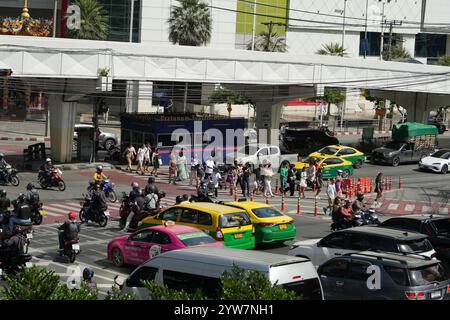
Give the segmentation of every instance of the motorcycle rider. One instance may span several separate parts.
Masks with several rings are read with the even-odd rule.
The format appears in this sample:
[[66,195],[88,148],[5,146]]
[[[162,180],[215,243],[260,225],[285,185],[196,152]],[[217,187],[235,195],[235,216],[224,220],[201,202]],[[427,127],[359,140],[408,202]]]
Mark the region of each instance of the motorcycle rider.
[[19,255],[24,253],[25,237],[20,233],[21,229],[20,226],[16,226],[11,232],[11,236],[7,239],[2,241],[1,246],[1,253],[2,259],[11,259]]
[[145,202],[146,202],[145,198],[144,193],[137,182],[133,182],[131,185],[132,189],[129,194],[130,203],[131,202],[135,203],[127,218],[125,228],[121,231],[127,232],[129,228],[129,226],[132,220],[135,215],[140,213],[145,207]]
[[25,197],[25,202],[30,205],[34,205],[34,204],[39,202],[39,196],[38,192],[35,188],[34,184],[29,182],[26,188],[27,190],[24,195]]
[[9,209],[11,205],[11,201],[10,200],[7,196],[7,194],[6,190],[2,189],[0,191],[0,226],[4,224],[5,220],[5,215],[9,215]]
[[345,228],[351,227],[351,222],[352,216],[350,212],[351,208],[351,204],[349,200],[345,200],[344,204],[342,206],[342,200],[340,197],[336,197],[334,203],[333,207],[332,218],[333,222]]
[[9,228],[12,232],[14,229],[17,224],[26,224],[31,223],[31,210],[29,206],[26,202],[25,196],[21,193],[16,201],[15,211],[14,209],[13,214],[10,218],[9,223]]
[[361,192],[358,192],[356,200],[353,202],[352,206],[352,210],[353,214],[355,214],[365,209],[364,196],[365,195]]
[[5,155],[2,153],[0,153],[0,176],[1,180],[6,180],[6,168],[9,164],[7,163],[5,159]]
[[47,158],[44,164],[42,165],[41,165],[40,169],[48,184],[51,184],[52,174],[51,170],[55,168],[54,167],[50,158]]
[[68,220],[67,220],[61,225],[57,229],[61,231],[58,236],[59,242],[59,247],[60,251],[64,250],[64,245],[65,241],[77,240],[78,238],[78,234],[80,231],[80,226],[79,222],[76,221],[77,215],[75,212],[71,211],[68,214]]
[[107,177],[103,172],[103,166],[99,165],[96,167],[96,171],[93,176],[93,181],[95,182],[99,182],[101,185],[105,179],[108,179],[108,175]]
[[150,177],[149,176],[147,185],[145,186],[144,193],[145,196],[151,193],[159,194],[159,190],[155,183],[155,179],[154,177]]
[[105,211],[107,208],[106,200],[106,196],[104,192],[101,188],[99,182],[95,182],[93,187],[94,189],[92,193],[92,196],[90,206],[88,210],[88,221],[90,217],[92,217],[94,212],[100,210]]

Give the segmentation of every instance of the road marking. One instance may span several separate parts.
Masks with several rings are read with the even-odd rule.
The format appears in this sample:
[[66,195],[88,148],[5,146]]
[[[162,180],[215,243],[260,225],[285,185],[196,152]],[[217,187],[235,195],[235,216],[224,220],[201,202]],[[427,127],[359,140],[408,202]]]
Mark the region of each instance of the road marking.
[[[47,212],[50,215],[52,215],[55,216],[55,213],[51,214],[50,213],[50,212],[55,212],[59,213],[61,213],[56,215],[57,216],[61,216],[61,214],[65,214],[67,214],[70,208],[66,208],[64,211],[64,209],[54,208],[52,204],[52,206],[47,205],[45,208]],[[48,211],[50,211],[49,213]]]
[[64,209],[68,210],[71,208],[66,204],[61,204],[55,203],[51,203],[50,205],[51,207],[55,207]]
[[422,212],[430,212],[432,208],[429,206],[424,206],[426,205],[422,206]]
[[414,211],[414,210],[416,206],[413,204],[408,204],[406,205],[404,210],[409,212]]
[[397,210],[399,206],[399,204],[397,203],[391,203],[390,205],[389,203],[388,210]]

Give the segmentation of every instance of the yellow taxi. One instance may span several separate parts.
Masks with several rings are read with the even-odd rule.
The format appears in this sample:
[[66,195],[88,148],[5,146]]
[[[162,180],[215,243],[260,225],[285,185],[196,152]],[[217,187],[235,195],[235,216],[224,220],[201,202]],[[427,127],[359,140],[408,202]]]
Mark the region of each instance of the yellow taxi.
[[167,221],[174,221],[176,224],[194,227],[203,230],[218,241],[223,241],[224,246],[241,249],[253,249],[255,246],[255,230],[248,214],[243,209],[214,203],[194,202],[195,203],[181,204],[172,206],[153,216],[148,217],[142,220],[139,224],[139,229],[153,226],[162,225]]
[[329,156],[334,156],[347,161],[350,161],[354,167],[354,168],[358,169],[362,167],[365,162],[365,154],[356,149],[352,147],[339,145],[331,145],[323,148],[315,152],[310,154],[309,157],[319,158],[323,158]]
[[309,167],[312,159],[319,161],[319,164],[322,168],[322,173],[323,179],[329,179],[333,178],[337,176],[340,169],[343,173],[343,177],[347,177],[353,175],[353,166],[352,162],[345,160],[335,156],[325,156],[321,158],[317,157],[307,157],[301,161],[295,163],[295,168],[297,171],[297,177],[301,171]]
[[225,205],[239,209],[245,210],[248,214],[255,228],[255,240],[257,244],[259,243],[282,242],[295,239],[296,235],[296,228],[294,224],[294,219],[282,213],[271,206],[264,203],[249,201],[238,202],[226,202]]

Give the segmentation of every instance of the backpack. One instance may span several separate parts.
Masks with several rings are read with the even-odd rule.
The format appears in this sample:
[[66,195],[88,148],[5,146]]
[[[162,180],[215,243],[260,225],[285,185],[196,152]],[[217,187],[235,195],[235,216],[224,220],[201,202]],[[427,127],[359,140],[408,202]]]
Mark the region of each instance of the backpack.
[[40,201],[40,198],[38,192],[36,190],[32,190],[32,193],[30,199],[32,203],[36,203]]
[[25,204],[21,205],[17,208],[17,218],[25,220],[30,219],[31,214],[31,210],[29,206]]
[[74,221],[74,222],[69,221],[67,222],[66,223],[64,232],[65,234],[67,239],[70,240],[74,240],[78,238],[78,223]]

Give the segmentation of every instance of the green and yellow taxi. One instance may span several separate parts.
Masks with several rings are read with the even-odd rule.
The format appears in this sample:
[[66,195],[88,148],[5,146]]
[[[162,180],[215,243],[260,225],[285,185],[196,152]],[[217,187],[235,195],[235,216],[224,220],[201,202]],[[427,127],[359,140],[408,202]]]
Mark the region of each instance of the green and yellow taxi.
[[335,156],[326,156],[321,158],[311,157],[306,157],[301,161],[295,163],[295,168],[297,171],[297,178],[300,172],[300,171],[305,169],[310,166],[311,159],[319,161],[319,165],[321,166],[322,170],[323,179],[330,179],[336,177],[338,174],[338,170],[343,170],[343,177],[347,177],[353,175],[353,166],[352,162],[345,160]]
[[194,227],[203,230],[218,241],[223,241],[224,246],[240,249],[253,249],[255,246],[255,230],[248,214],[243,209],[219,204],[212,203],[194,202],[195,203],[181,204],[170,207],[155,215],[144,219],[139,224],[139,229],[152,226],[162,225],[167,221],[173,221],[177,224]]
[[365,154],[356,149],[352,147],[339,145],[331,145],[323,148],[315,152],[310,154],[309,157],[322,158],[329,156],[334,156],[347,161],[351,162],[354,168],[358,169],[362,167],[366,160]]
[[295,239],[296,235],[296,228],[294,224],[294,219],[282,213],[271,206],[264,203],[249,201],[243,201],[241,202],[226,202],[225,205],[236,208],[241,210],[245,210],[249,216],[255,228],[255,238],[256,244],[265,243],[282,242]]

